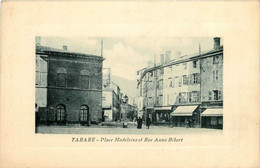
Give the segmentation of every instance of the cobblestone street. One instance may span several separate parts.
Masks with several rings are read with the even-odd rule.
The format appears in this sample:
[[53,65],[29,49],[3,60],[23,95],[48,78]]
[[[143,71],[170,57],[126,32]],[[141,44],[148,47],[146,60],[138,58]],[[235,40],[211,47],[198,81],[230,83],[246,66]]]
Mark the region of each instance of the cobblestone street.
[[151,126],[148,130],[144,124],[142,128],[143,129],[138,129],[135,127],[126,128],[118,127],[106,127],[98,126],[94,125],[96,126],[86,127],[80,126],[76,127],[60,126],[41,126],[37,127],[37,133],[44,134],[154,134],[152,135],[161,134],[198,134],[217,135],[221,135],[223,131],[223,130],[216,129],[196,128],[195,128],[173,127],[173,128],[165,126]]

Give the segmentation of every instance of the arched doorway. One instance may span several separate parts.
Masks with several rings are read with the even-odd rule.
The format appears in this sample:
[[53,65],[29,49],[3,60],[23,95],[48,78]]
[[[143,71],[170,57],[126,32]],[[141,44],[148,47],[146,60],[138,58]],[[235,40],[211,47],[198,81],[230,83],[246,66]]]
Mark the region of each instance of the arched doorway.
[[57,113],[56,114],[56,118],[57,124],[65,124],[66,120],[66,109],[65,105],[60,104],[60,106],[59,104],[56,108]]
[[89,125],[89,107],[86,105],[82,105],[80,109],[80,123],[83,125]]

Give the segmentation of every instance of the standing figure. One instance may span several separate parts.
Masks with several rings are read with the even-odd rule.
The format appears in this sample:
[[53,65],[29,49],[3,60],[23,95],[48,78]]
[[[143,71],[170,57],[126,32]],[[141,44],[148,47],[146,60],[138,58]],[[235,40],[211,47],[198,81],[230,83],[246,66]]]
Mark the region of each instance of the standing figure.
[[151,122],[150,118],[148,116],[146,123],[147,128],[149,129]]
[[142,127],[142,120],[140,116],[137,120],[137,129],[141,129]]

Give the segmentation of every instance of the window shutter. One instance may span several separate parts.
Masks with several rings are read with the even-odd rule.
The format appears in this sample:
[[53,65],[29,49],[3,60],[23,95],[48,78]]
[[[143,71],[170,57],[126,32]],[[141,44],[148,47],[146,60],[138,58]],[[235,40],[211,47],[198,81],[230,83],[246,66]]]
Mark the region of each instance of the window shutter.
[[219,95],[218,100],[221,100],[222,95],[221,97],[221,91],[218,91],[218,97]]
[[215,81],[215,71],[213,71],[213,81]]
[[216,70],[216,81],[218,81],[218,70]]
[[212,100],[212,95],[210,90],[209,93],[209,100]]

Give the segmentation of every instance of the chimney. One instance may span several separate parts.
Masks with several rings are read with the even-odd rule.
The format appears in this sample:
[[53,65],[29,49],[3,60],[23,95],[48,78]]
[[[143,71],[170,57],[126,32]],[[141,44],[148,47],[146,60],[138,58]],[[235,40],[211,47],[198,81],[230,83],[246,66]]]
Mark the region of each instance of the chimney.
[[161,65],[165,64],[164,63],[164,54],[160,54],[160,57]]
[[166,51],[165,54],[166,59],[165,57],[166,60],[166,64],[167,63],[171,61],[171,51]]
[[173,54],[172,59],[177,60],[179,60],[181,55],[181,52],[179,51],[175,51]]
[[153,67],[153,63],[151,61],[147,61],[147,68],[152,68]]
[[63,45],[63,50],[65,51],[69,50],[68,49],[67,45]]
[[220,38],[219,37],[215,37],[214,40],[214,48],[215,50],[220,48]]
[[37,46],[40,45],[41,45],[41,37],[40,36],[36,36],[36,40],[35,38],[36,41],[35,42]]

